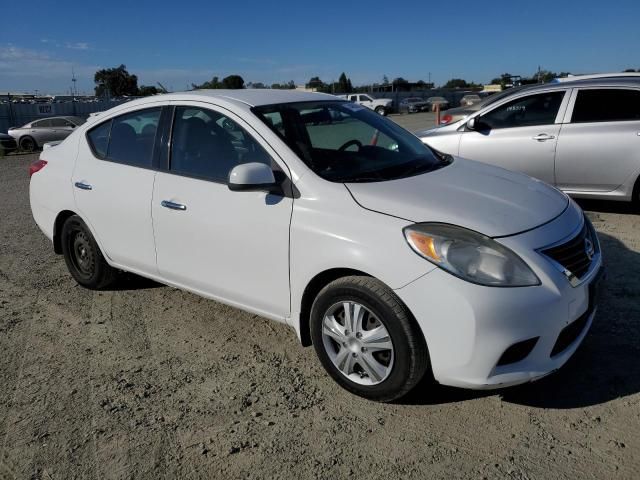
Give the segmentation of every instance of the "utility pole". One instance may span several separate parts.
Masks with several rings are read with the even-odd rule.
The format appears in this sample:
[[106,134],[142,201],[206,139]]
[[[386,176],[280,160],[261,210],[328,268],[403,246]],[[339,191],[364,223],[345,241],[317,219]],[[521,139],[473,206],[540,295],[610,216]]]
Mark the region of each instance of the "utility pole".
[[77,91],[76,84],[77,80],[75,77],[74,69],[72,66],[72,82],[73,88],[72,86],[73,93],[72,91],[72,96],[77,96]]

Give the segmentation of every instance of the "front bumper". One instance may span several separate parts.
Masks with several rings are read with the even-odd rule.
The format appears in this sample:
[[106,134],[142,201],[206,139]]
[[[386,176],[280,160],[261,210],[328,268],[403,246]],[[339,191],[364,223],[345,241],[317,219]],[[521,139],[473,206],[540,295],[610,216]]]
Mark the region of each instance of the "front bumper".
[[[434,377],[440,384],[477,389],[489,389],[516,385],[541,378],[560,368],[574,353],[590,329],[596,310],[596,285],[602,276],[602,261],[600,256],[594,259],[592,266],[579,285],[573,287],[564,275],[535,249],[549,244],[548,239],[562,238],[576,227],[577,208],[569,208],[562,216],[546,225],[530,232],[499,240],[520,255],[532,268],[541,281],[541,285],[532,287],[502,288],[479,286],[462,280],[438,268],[395,291],[412,312],[423,332],[428,346]],[[510,347],[529,340],[534,346],[516,361],[504,362],[503,356]]]

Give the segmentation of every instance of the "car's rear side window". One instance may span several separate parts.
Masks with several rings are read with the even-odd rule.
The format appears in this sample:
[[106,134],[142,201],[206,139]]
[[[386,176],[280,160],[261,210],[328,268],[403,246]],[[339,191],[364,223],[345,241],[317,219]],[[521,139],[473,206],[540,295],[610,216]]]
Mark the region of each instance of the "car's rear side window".
[[96,156],[103,159],[139,167],[151,168],[153,164],[153,148],[162,108],[154,108],[137,111],[116,117],[91,129],[88,133],[88,140]]
[[620,89],[587,89],[579,91],[576,100],[571,122],[574,123],[586,123],[620,121],[636,121],[640,120],[640,90]]

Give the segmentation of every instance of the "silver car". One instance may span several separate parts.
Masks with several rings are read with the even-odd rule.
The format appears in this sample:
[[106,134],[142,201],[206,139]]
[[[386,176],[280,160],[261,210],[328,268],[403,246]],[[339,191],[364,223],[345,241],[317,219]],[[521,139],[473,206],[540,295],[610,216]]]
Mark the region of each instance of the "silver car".
[[505,97],[456,122],[416,133],[426,144],[442,152],[495,165],[528,174],[551,184],[576,197],[629,201],[640,199],[640,78],[613,78],[576,81],[530,87]]
[[63,140],[73,132],[76,127],[85,123],[84,119],[73,116],[62,116],[58,117],[46,118],[31,122],[21,127],[13,127],[8,129],[8,134],[14,138],[21,150],[30,152],[42,147],[46,142]]

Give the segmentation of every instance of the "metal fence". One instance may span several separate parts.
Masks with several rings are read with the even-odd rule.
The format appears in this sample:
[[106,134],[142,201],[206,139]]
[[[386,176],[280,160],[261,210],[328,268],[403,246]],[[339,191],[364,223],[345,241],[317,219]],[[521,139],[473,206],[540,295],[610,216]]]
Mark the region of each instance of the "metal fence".
[[27,104],[16,104],[10,103],[0,104],[0,132],[5,133],[11,126],[21,126],[35,120],[48,117],[57,116],[77,116],[83,118],[87,118],[90,113],[104,111],[125,102],[124,100],[117,101],[114,100],[110,101],[86,102],[47,103]]

